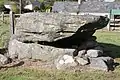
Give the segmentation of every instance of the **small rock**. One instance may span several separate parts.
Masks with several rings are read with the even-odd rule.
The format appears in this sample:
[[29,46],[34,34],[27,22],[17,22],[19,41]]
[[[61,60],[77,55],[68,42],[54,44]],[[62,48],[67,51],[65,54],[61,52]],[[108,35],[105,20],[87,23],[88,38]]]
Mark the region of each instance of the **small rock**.
[[79,51],[77,56],[80,57],[82,57],[84,54],[85,56],[86,50],[81,50]]
[[89,63],[87,58],[86,60],[84,59],[79,57],[75,57],[75,60],[81,65],[85,65]]
[[98,58],[104,60],[107,65],[109,69],[110,70],[114,70],[114,59],[110,57],[100,57]]
[[99,50],[97,50],[91,49],[86,52],[88,53],[84,55],[87,57],[94,57],[92,58],[98,57],[102,55],[103,55],[103,51]]
[[8,63],[8,58],[1,54],[0,55],[0,63],[3,64],[3,65]]
[[100,58],[90,58],[90,68],[98,70],[108,71],[108,67],[104,60]]
[[73,57],[68,55],[64,55],[63,57],[64,61],[65,64],[69,63],[73,63],[74,61]]
[[55,64],[56,68],[60,70],[60,69],[64,70],[70,68],[71,67],[75,67],[77,64],[74,60],[72,56],[68,55],[62,55],[64,56],[59,56],[57,60],[55,60]]

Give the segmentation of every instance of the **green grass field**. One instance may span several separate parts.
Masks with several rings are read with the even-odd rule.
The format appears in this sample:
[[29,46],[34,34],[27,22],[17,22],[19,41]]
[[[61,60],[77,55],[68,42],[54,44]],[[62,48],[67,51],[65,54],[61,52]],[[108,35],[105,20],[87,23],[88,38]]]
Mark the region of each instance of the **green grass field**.
[[[66,71],[50,70],[40,69],[25,67],[17,67],[6,69],[1,69],[0,72],[0,80],[120,80],[120,65],[118,66],[117,66],[113,72],[94,71],[90,71],[76,72],[68,72],[70,71],[64,72]],[[120,63],[120,33],[118,32],[97,32],[93,35],[97,36],[97,40],[100,44],[100,45],[104,47],[105,50],[108,55],[113,57],[114,59],[115,57],[116,62],[119,63]],[[9,24],[3,24],[1,21],[0,23],[0,47],[3,47],[5,43],[9,38],[8,35],[9,37]]]
[[0,75],[0,80],[120,80],[120,69],[118,69],[113,72],[108,72],[96,71],[86,72],[88,71],[84,72],[67,72],[63,71],[47,70],[48,71],[44,70],[33,69],[25,68],[12,68],[5,70],[1,70]]
[[5,17],[4,22],[1,20],[0,21],[0,48],[4,47],[6,42],[8,41],[9,37],[9,28],[10,30],[9,25],[9,17]]

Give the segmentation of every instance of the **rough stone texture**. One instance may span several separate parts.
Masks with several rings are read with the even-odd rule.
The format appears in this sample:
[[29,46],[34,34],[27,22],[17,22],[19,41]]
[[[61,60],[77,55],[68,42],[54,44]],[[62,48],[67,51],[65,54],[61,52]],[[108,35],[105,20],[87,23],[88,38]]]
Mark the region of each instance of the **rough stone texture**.
[[84,55],[88,57],[94,57],[92,58],[98,57],[103,55],[103,51],[100,50],[90,49],[88,51],[87,49],[87,54]]
[[77,66],[77,64],[72,56],[68,55],[61,55],[63,56],[60,55],[55,61],[55,65],[57,69],[61,70],[62,69],[63,70]]
[[104,60],[108,67],[108,70],[114,70],[114,59],[110,57],[98,57],[103,60]]
[[3,65],[8,63],[8,58],[1,54],[0,55],[0,65]]
[[84,66],[82,65],[85,65],[89,63],[87,58],[86,60],[84,59],[79,57],[75,57],[75,61],[77,61],[80,65]]
[[[77,31],[77,33],[82,31],[83,32],[87,31],[92,30],[100,29],[106,26],[109,20],[108,18],[96,16],[88,16],[72,15],[65,14],[51,13],[27,13],[22,15],[21,15],[20,19],[17,22],[15,28],[15,34],[16,34],[15,38],[23,42],[24,41],[49,41],[47,42],[57,41],[57,40],[65,38],[71,36]],[[81,28],[81,29],[78,28],[82,27]]]
[[96,58],[90,58],[90,68],[101,70],[108,71],[109,70],[113,70],[114,69],[113,64],[114,64],[114,60],[110,57],[100,57]]
[[51,61],[58,57],[59,55],[66,54],[72,54],[73,53],[75,49],[70,49],[56,48],[51,46],[47,46],[34,43],[23,43],[19,41],[14,39],[15,40],[11,40],[9,43],[9,51],[8,55],[11,59],[12,58],[18,57],[18,59],[28,58],[29,59],[39,59],[43,61]]
[[79,57],[83,57],[85,55],[86,51],[87,50],[81,50],[79,51],[77,56]]
[[99,58],[91,58],[90,61],[90,68],[98,70],[108,71],[108,67],[104,60],[103,60]]

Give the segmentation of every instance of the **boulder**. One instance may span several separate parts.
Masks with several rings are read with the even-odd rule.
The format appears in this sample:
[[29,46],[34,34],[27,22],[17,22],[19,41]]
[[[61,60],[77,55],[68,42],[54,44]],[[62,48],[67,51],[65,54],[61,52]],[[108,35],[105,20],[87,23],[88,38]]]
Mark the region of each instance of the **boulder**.
[[81,58],[86,54],[86,50],[81,50],[79,51],[77,56]]
[[5,56],[1,54],[0,55],[0,65],[4,65],[8,63],[8,58]]
[[99,70],[108,71],[108,67],[104,60],[103,60],[99,58],[91,58],[90,61],[90,68],[97,70]]
[[110,57],[100,57],[96,58],[90,58],[90,68],[95,69],[106,71],[111,70],[115,69],[114,68],[113,65],[114,67],[114,60]]
[[68,55],[64,54],[66,55],[60,55],[55,61],[55,65],[57,69],[62,70],[60,69],[64,70],[69,68],[69,69],[73,67],[77,66],[77,64],[74,59],[73,56]]
[[103,55],[103,51],[100,50],[90,49],[88,51],[87,49],[87,54],[84,55],[87,57],[94,57],[92,58],[98,57]]
[[34,43],[23,43],[15,39],[13,41],[12,39],[9,43],[9,48],[8,49],[9,51],[8,56],[13,59],[14,58],[18,57],[16,58],[21,59],[25,59],[23,58],[32,59],[39,59],[43,61],[52,61],[58,57],[60,55],[64,54],[68,54],[72,55],[72,53],[73,53],[75,49],[69,49],[65,48],[67,49],[53,47],[53,46],[42,45]]
[[89,63],[88,59],[81,58],[77,56],[76,58],[75,56],[75,62],[76,60],[78,64],[83,66],[84,65],[88,64]]
[[108,67],[108,70],[114,70],[115,63],[113,58],[109,57],[98,57],[103,60],[104,60]]
[[[74,36],[78,38],[85,37],[87,38],[89,35],[93,34],[95,30],[100,29],[106,26],[109,20],[108,18],[100,16],[91,16],[93,15],[88,16],[72,15],[65,14],[53,13],[25,13],[27,14],[22,14],[18,20],[17,20],[15,28],[15,38],[20,41],[24,42],[25,41],[46,41],[51,42],[55,41],[68,37],[73,36],[71,35],[75,34]],[[78,33],[79,35],[81,32],[81,36],[78,37]],[[84,37],[83,35],[84,33]]]

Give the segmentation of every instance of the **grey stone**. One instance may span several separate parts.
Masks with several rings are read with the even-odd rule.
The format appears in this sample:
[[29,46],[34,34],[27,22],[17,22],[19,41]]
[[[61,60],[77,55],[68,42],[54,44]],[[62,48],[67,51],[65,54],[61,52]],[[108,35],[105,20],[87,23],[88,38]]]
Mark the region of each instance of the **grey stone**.
[[77,66],[77,64],[72,56],[68,55],[60,55],[55,61],[55,65],[57,69],[61,70],[62,69],[63,70],[73,67]]
[[83,57],[85,55],[86,51],[87,50],[81,50],[79,51],[77,56],[79,57]]
[[115,67],[114,63],[114,59],[110,57],[99,57],[99,59],[101,59],[105,61],[107,65],[109,70],[114,70],[114,65]]
[[59,55],[66,54],[70,54],[71,55],[74,51],[76,49],[67,49],[52,47],[53,46],[42,45],[35,43],[23,43],[15,39],[13,41],[12,39],[9,43],[9,46],[8,51],[9,51],[8,55],[11,59],[12,58],[18,57],[18,59],[22,59],[26,58],[31,59],[39,59],[43,61],[52,61],[58,57]]
[[1,54],[0,55],[0,64],[3,65],[8,63],[8,58],[5,56]]
[[30,52],[30,45],[28,44],[23,43],[14,39],[15,40],[10,40],[9,42],[8,53],[8,57],[13,58],[11,59],[17,58],[21,58],[19,59],[26,58],[32,58],[32,54]]
[[85,65],[89,63],[88,60],[89,59],[84,59],[77,56],[76,58],[75,56],[75,61],[76,61],[81,65]]
[[90,58],[90,68],[97,70],[99,70],[108,71],[108,67],[104,60],[103,60],[99,58]]
[[90,67],[94,69],[97,69],[106,71],[110,70],[114,70],[114,59],[110,57],[100,57],[96,58],[90,58]]
[[100,50],[90,49],[88,51],[87,49],[87,54],[84,55],[87,57],[94,57],[92,58],[98,57],[103,55],[103,51]]
[[112,63],[114,62],[114,59],[110,57],[98,57],[101,59],[107,62],[111,61],[109,62]]
[[[49,41],[47,42],[57,41],[57,40],[72,36],[76,31],[78,32],[83,31],[83,32],[87,30],[92,29],[91,31],[97,29],[100,29],[106,26],[109,20],[108,18],[96,16],[91,16],[90,14],[89,19],[88,21],[88,16],[86,17],[87,16],[73,15],[66,14],[50,13],[27,13],[22,15],[21,14],[20,19],[18,19],[15,27],[15,31],[16,39],[23,42],[24,41]],[[96,29],[96,25],[94,26],[92,25],[91,27],[91,23],[94,24],[98,23],[97,24],[97,28]],[[77,29],[82,28],[79,30]],[[102,21],[102,25],[101,23]],[[95,29],[93,29],[94,27]],[[89,35],[89,32],[88,33]]]

